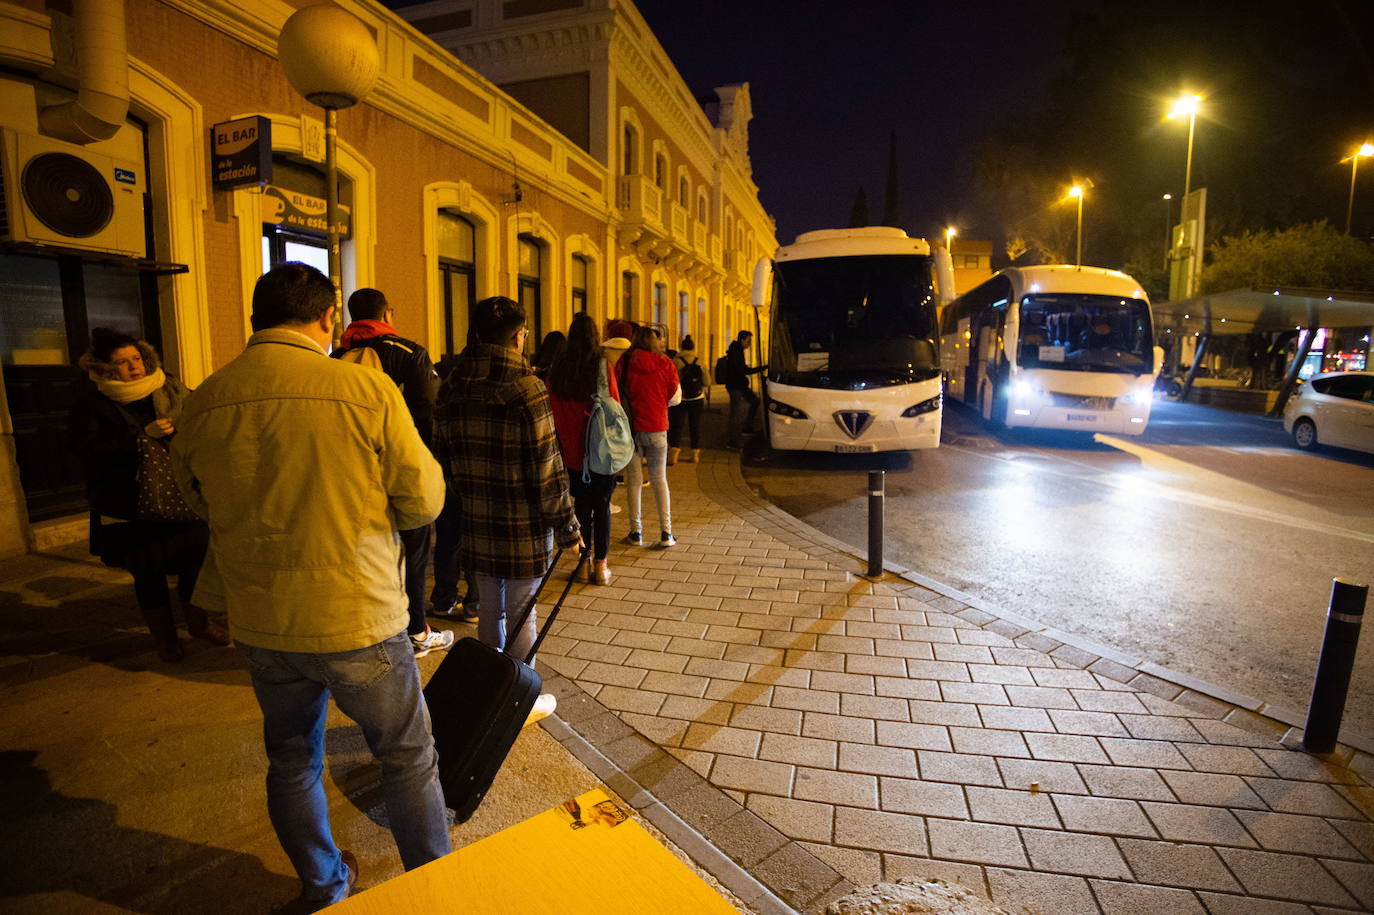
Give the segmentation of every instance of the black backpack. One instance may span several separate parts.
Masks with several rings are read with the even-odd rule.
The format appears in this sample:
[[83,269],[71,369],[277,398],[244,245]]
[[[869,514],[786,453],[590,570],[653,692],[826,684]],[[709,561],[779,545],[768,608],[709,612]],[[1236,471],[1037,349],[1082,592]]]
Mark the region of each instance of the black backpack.
[[714,368],[714,381],[718,384],[724,384],[727,382],[728,370],[727,356],[723,355],[717,359]]
[[678,372],[682,400],[695,400],[701,396],[705,387],[705,379],[704,372],[699,363],[694,361],[689,363],[684,362]]

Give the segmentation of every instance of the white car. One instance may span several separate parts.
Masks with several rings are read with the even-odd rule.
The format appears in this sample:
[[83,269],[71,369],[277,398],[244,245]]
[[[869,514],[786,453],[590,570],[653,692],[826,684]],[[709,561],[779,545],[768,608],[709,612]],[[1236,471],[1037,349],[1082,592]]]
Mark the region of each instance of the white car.
[[1317,373],[1295,393],[1286,405],[1283,419],[1284,429],[1292,435],[1294,442],[1299,448],[1310,450],[1320,445],[1341,447],[1374,453],[1374,372],[1350,372]]

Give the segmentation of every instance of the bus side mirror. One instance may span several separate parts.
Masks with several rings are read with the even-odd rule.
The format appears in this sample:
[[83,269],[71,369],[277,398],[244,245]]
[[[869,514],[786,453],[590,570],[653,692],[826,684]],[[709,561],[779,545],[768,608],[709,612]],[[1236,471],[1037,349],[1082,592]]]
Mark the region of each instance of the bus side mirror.
[[1158,375],[1164,364],[1165,352],[1162,346],[1153,346],[1153,374]]

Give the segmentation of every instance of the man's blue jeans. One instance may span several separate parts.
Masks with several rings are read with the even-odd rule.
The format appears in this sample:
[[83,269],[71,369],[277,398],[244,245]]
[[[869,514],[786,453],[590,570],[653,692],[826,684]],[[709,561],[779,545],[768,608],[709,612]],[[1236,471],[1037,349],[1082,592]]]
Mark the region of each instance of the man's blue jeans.
[[476,577],[480,604],[479,609],[478,638],[482,643],[523,660],[537,638],[537,607],[531,610],[521,630],[512,634],[511,630],[538,589],[541,579],[503,579],[478,573]]
[[264,737],[269,766],[266,780],[269,817],[303,884],[303,896],[310,901],[333,903],[347,895],[347,872],[330,830],[326,794],[322,780],[327,703],[331,694],[340,710],[359,725],[374,756],[380,761],[389,823],[405,869],[411,870],[448,853],[451,847],[430,726],[412,646],[405,631],[377,644],[352,651],[323,654],[297,653],[240,645],[249,667],[255,693],[264,717]]

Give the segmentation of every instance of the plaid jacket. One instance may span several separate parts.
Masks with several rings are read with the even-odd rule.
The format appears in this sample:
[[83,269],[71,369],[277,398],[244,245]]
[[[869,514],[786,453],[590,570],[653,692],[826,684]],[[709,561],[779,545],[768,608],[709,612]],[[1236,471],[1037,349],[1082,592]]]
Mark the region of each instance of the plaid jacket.
[[539,578],[548,568],[555,539],[559,547],[575,546],[579,533],[546,389],[520,353],[506,347],[476,343],[465,349],[440,389],[435,422],[435,449],[449,486],[460,496],[463,508],[461,562],[475,573],[510,579]]

